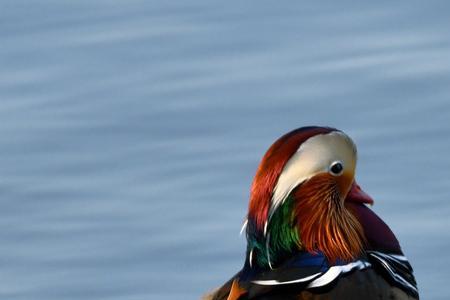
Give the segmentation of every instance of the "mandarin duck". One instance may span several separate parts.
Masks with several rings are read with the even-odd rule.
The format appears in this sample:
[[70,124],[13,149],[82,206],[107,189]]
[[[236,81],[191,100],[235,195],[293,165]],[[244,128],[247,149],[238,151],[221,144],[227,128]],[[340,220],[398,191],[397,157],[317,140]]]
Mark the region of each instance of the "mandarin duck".
[[340,130],[327,127],[304,127],[292,131],[279,138],[266,152],[258,168],[252,184],[248,212],[244,225],[247,241],[246,257],[243,268],[221,287],[204,298],[217,300],[274,299],[419,299],[418,291],[412,268],[402,251],[397,239],[391,230],[367,205],[373,205],[373,199],[361,189],[354,179],[357,156],[356,146],[350,137]]

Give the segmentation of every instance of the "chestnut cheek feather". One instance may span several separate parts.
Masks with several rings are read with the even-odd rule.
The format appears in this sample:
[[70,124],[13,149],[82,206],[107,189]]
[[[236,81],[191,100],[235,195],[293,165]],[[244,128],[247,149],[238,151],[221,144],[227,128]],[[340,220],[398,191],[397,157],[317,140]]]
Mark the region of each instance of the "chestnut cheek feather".
[[300,186],[295,192],[296,205],[294,208],[294,215],[301,242],[300,246],[309,252],[322,251],[329,261],[334,262],[339,259],[346,261],[350,261],[358,256],[362,253],[365,240],[363,231],[360,224],[350,211],[345,208],[344,203],[340,198],[339,192],[334,178],[327,174],[323,174],[314,177]]

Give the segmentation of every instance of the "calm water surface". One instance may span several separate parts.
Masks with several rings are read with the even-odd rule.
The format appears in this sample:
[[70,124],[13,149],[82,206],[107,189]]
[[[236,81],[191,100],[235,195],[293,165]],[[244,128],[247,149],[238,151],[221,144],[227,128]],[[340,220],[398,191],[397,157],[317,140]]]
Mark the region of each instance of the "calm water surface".
[[197,299],[204,292],[221,283],[241,267],[246,242],[238,234],[246,210],[250,183],[260,158],[271,143],[283,133],[300,126],[318,124],[339,127],[353,137],[359,148],[358,182],[377,200],[374,209],[394,229],[414,267],[423,299],[449,299],[450,237],[450,22],[448,1],[379,1],[369,4],[327,1],[318,4],[295,2],[281,4],[270,1],[245,2],[177,1],[1,1],[0,8],[0,298],[4,299]]

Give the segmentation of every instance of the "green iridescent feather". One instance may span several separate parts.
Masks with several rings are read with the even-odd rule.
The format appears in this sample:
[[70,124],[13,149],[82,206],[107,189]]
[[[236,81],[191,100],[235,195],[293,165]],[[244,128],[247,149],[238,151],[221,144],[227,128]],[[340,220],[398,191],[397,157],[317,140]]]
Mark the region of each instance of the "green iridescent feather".
[[[265,237],[261,235],[248,236],[248,255],[253,249],[253,263],[257,263],[261,267],[268,267],[269,265],[268,257],[270,257],[271,264],[274,265],[300,248],[300,239],[294,223],[294,218],[292,206],[294,199],[290,195],[283,204],[276,211],[268,224],[267,233]],[[269,255],[267,253],[267,245],[269,248]],[[267,238],[269,238],[269,243],[267,243]]]

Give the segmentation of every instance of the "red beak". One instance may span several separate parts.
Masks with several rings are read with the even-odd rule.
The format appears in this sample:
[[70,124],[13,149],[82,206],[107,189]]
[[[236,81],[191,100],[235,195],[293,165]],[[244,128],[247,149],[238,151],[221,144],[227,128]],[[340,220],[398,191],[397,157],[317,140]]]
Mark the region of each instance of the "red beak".
[[362,190],[358,184],[354,181],[349,192],[346,197],[345,201],[352,202],[367,204],[372,205],[374,204],[374,200],[366,193]]

